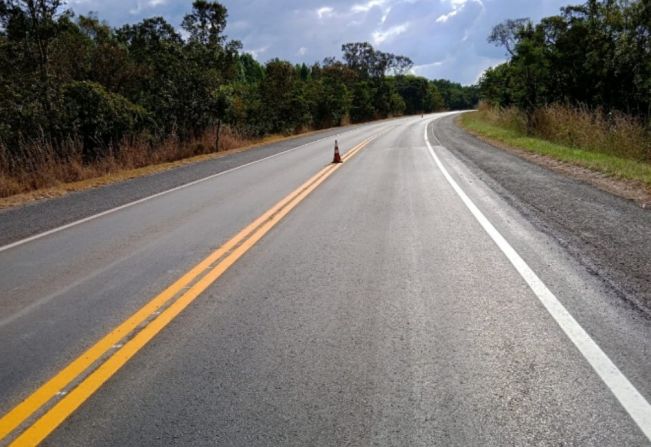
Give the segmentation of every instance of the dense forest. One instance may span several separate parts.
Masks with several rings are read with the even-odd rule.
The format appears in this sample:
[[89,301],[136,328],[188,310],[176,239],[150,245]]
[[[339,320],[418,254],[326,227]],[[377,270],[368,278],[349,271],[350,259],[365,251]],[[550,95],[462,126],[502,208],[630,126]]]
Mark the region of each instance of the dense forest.
[[139,23],[113,28],[94,15],[77,17],[59,0],[0,0],[0,166],[4,172],[35,171],[52,161],[75,159],[75,163],[90,164],[107,157],[120,158],[120,153],[135,145],[151,153],[172,141],[179,146],[211,134],[214,142],[200,145],[199,152],[220,149],[218,128],[248,138],[277,133],[285,134],[400,115],[473,107],[478,99],[478,89],[444,81],[432,81],[408,74],[413,65],[409,58],[376,50],[368,43],[343,44],[341,59],[328,58],[319,63],[295,65],[276,58],[263,64],[241,50],[241,43],[226,37],[227,11],[220,3],[196,0],[180,25],[184,33],[161,17],[148,18]]
[[493,104],[501,106],[516,106],[532,118],[536,109],[554,103],[601,110],[606,114],[620,112],[648,121],[651,116],[651,0],[590,0],[580,5],[563,7],[559,15],[545,18],[535,24],[528,19],[508,20],[496,26],[489,37],[489,41],[505,48],[510,61],[486,71],[479,83],[482,97]]

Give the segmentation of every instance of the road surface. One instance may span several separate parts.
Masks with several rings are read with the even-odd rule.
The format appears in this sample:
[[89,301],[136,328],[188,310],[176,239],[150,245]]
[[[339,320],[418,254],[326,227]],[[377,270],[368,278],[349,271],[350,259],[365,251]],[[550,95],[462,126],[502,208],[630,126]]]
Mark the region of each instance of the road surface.
[[[183,188],[175,173],[141,181],[144,194],[123,197],[118,186],[0,214],[0,226],[10,229],[0,249],[0,415],[1,445],[104,446],[177,445],[420,445],[424,446],[513,445],[650,445],[651,429],[651,322],[643,307],[622,305],[615,287],[590,270],[558,238],[559,232],[545,231],[457,151],[451,151],[451,116],[441,114],[385,121],[335,131],[225,160],[219,169],[186,173],[182,179],[195,182]],[[341,165],[329,165],[334,137],[338,139],[346,162]],[[648,215],[640,214],[638,231],[644,233]]]

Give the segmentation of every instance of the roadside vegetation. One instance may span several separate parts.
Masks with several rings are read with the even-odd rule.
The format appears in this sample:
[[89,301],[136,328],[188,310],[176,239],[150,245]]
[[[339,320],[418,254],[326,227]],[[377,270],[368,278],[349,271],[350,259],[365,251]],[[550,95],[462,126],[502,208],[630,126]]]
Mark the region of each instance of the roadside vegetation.
[[488,70],[479,81],[480,96],[483,101],[479,111],[464,115],[460,121],[466,128],[480,135],[514,146],[602,172],[615,177],[642,181],[651,187],[651,5],[648,1],[590,0],[583,4],[561,8],[561,15],[545,18],[536,24],[527,19],[509,20],[495,27],[489,37],[489,41],[504,47],[509,57],[506,63]]
[[407,74],[413,65],[408,57],[380,52],[367,43],[343,44],[341,59],[330,57],[319,63],[295,65],[275,58],[262,65],[249,54],[241,52],[241,43],[226,38],[227,9],[217,2],[196,0],[178,28],[158,16],[114,29],[96,16],[76,16],[59,0],[0,0],[0,197],[131,169],[244,146],[273,135],[284,135],[407,114],[469,108],[477,104],[477,89],[445,81],[433,81]]
[[[583,109],[572,109],[556,105],[549,106],[539,110],[540,128],[527,129],[525,115],[515,107],[503,109],[492,107],[482,103],[478,111],[463,114],[459,121],[466,130],[490,142],[524,150],[603,173],[615,178],[640,182],[651,190],[651,164],[643,158],[645,151],[640,149],[649,144],[649,140],[645,138],[644,127],[624,116],[620,118],[624,122],[613,126],[603,124],[601,114]],[[543,120],[544,115],[551,115],[551,120]],[[557,122],[561,118],[565,119]]]

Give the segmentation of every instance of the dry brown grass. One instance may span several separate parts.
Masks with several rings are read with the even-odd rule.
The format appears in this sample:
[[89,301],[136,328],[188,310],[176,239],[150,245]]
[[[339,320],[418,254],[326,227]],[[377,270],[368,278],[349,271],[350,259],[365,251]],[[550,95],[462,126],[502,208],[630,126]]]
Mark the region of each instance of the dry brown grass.
[[478,109],[479,114],[483,120],[491,124],[512,130],[518,132],[525,133],[527,128],[527,119],[523,112],[514,107],[502,108],[498,107],[494,107],[484,102],[480,102]]
[[548,105],[535,111],[530,123],[531,127],[527,133],[527,118],[523,112],[514,107],[506,108],[496,108],[480,103],[479,113],[484,121],[521,133],[526,133],[559,144],[588,151],[602,153],[643,162],[651,162],[651,135],[643,123],[634,117],[618,112],[605,113],[601,110],[591,110],[585,107],[575,107],[557,104]]
[[619,112],[605,114],[600,110],[590,110],[584,107],[568,107],[555,104],[540,109],[534,114],[535,131],[538,136],[561,144],[593,151],[616,155],[625,158],[651,162],[651,137],[641,122],[632,117]]
[[101,177],[115,175],[121,172],[136,170],[147,166],[163,164],[201,155],[223,152],[252,145],[256,141],[246,138],[228,127],[222,127],[219,142],[219,149],[215,148],[215,129],[208,131],[195,140],[183,143],[172,137],[166,139],[160,144],[153,146],[143,140],[135,139],[123,142],[117,151],[109,149],[103,157],[91,163],[84,162],[80,142],[72,140],[67,142],[56,151],[50,143],[37,140],[21,145],[20,151],[12,153],[0,144],[0,197],[7,197],[18,194],[41,190]]
[[214,131],[208,132],[194,142],[177,147],[171,139],[155,149],[156,153],[150,155],[144,150],[155,151],[144,145],[140,146],[133,144],[127,145],[122,155],[118,157],[112,156],[106,161],[89,166],[85,166],[77,161],[72,162],[70,167],[61,161],[50,166],[42,166],[41,161],[32,161],[29,165],[42,167],[42,171],[33,177],[33,185],[39,184],[46,185],[35,188],[28,188],[29,172],[24,172],[25,178],[21,179],[4,165],[1,158],[4,154],[0,151],[0,191],[13,192],[4,196],[0,195],[0,208],[12,207],[36,200],[61,196],[70,192],[84,190],[161,172],[178,167],[225,156],[275,142],[299,137],[315,131],[305,129],[293,135],[285,135],[275,134],[256,139],[244,138],[236,133],[222,127],[219,152],[214,151]]

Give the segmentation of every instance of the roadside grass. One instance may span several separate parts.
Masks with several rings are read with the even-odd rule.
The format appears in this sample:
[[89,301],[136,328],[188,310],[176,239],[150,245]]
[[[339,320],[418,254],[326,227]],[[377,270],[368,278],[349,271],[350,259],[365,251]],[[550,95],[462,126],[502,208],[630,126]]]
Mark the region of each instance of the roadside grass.
[[82,162],[80,148],[74,143],[70,144],[64,156],[57,156],[54,149],[48,145],[34,145],[28,166],[23,159],[18,162],[10,159],[4,147],[0,146],[0,209],[16,206],[37,200],[63,196],[70,192],[80,191],[103,186],[172,169],[245,151],[276,142],[289,140],[317,133],[323,130],[302,129],[292,135],[274,134],[254,139],[244,138],[227,128],[223,128],[221,133],[218,152],[211,144],[215,141],[215,134],[213,130],[207,132],[196,140],[181,144],[170,139],[165,141],[153,149],[137,142],[122,145],[118,154],[111,154],[98,162],[87,164]]
[[210,150],[208,145],[203,142],[214,141],[214,134],[208,132],[201,141],[190,144],[180,145],[169,142],[158,147],[154,155],[139,144],[123,147],[120,156],[109,157],[100,163],[85,166],[75,157],[60,159],[53,157],[50,149],[42,151],[47,155],[33,162],[34,166],[29,169],[12,169],[6,164],[0,163],[0,209],[19,205],[37,200],[62,196],[70,192],[85,190],[157,173],[203,161],[219,158],[275,142],[289,140],[314,133],[319,131],[305,131],[292,135],[271,135],[254,140],[241,138],[227,131],[222,133],[219,151]]
[[459,122],[461,126],[471,133],[488,141],[501,143],[511,148],[523,150],[602,173],[618,179],[637,181],[643,183],[647,188],[651,188],[651,164],[646,162],[581,148],[555,143],[542,138],[527,135],[515,125],[507,127],[492,123],[480,111],[466,113],[460,116]]

